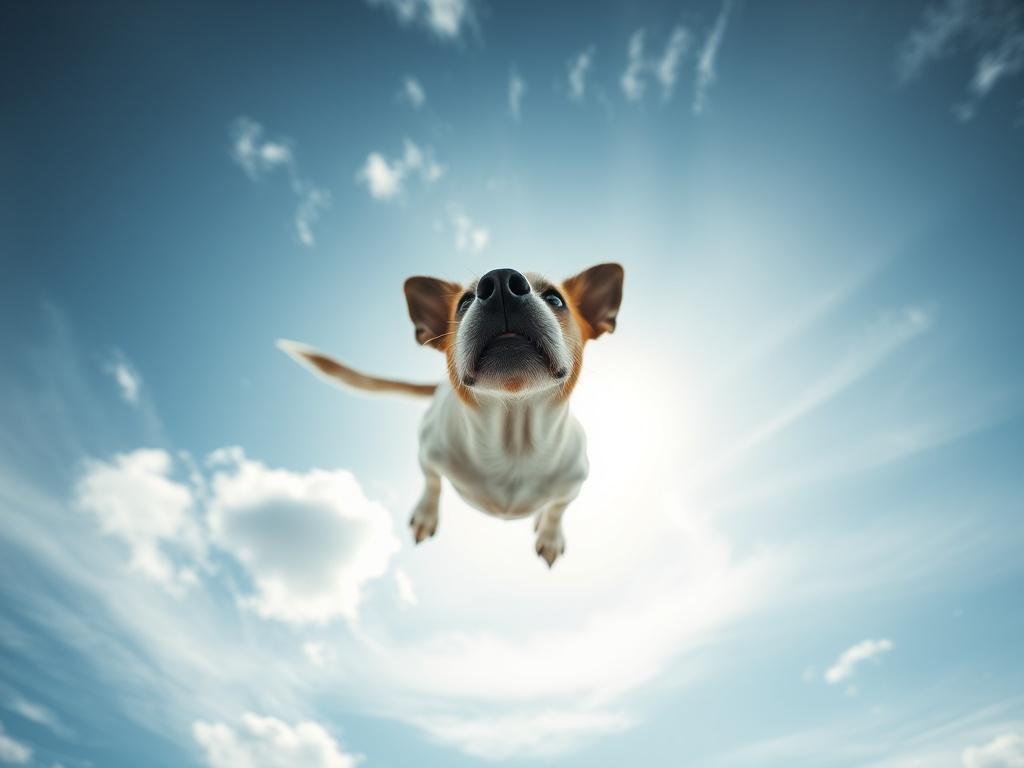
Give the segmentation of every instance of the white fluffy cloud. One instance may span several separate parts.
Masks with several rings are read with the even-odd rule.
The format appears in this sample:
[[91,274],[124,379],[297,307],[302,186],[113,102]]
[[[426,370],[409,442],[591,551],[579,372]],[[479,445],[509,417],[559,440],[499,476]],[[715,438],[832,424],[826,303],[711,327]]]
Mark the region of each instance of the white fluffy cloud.
[[716,60],[718,52],[723,42],[731,8],[731,0],[723,0],[718,16],[702,47],[698,57],[697,70],[697,77],[693,107],[694,112],[699,114],[704,111],[707,101],[707,93],[717,77],[716,68]]
[[1024,737],[1018,734],[1010,733],[995,737],[992,741],[980,746],[970,746],[963,753],[962,757],[964,768],[1024,768]]
[[403,79],[403,95],[406,101],[415,109],[420,109],[426,102],[426,93],[424,88],[420,82],[414,77],[408,76]]
[[475,16],[473,0],[367,0],[371,6],[382,6],[390,8],[402,24],[415,24],[427,28],[439,38],[446,41],[458,39],[465,27],[473,23]]
[[4,733],[2,724],[0,724],[0,762],[12,764],[26,764],[31,760],[33,752],[30,747],[8,736]]
[[587,87],[587,78],[593,66],[596,53],[595,48],[591,46],[574,57],[569,61],[567,74],[569,87],[569,96],[571,100],[581,102],[585,99]]
[[130,568],[159,583],[176,596],[197,582],[194,569],[176,564],[175,553],[185,553],[194,559],[201,558],[203,550],[202,534],[194,518],[192,492],[189,487],[172,479],[173,459],[165,450],[140,449],[130,453],[116,455],[110,462],[87,460],[74,492],[75,503],[78,508],[95,516],[102,532],[123,542],[130,548]]
[[203,751],[206,764],[211,768],[327,768],[353,768],[361,761],[358,757],[345,753],[327,730],[316,722],[300,722],[293,726],[274,718],[245,713],[237,729],[225,723],[208,723],[198,720],[193,726],[193,734]]
[[403,156],[390,160],[379,152],[372,152],[356,176],[357,180],[365,184],[370,194],[374,199],[385,201],[395,199],[403,193],[405,179],[412,174],[418,175],[422,182],[427,185],[435,183],[444,175],[445,169],[434,157],[432,148],[421,148],[411,140],[405,139]]
[[833,665],[827,669],[824,676],[827,683],[833,685],[848,679],[852,676],[857,666],[863,662],[893,650],[894,645],[889,639],[882,639],[867,639],[849,648],[842,653]]
[[352,474],[342,470],[314,470],[303,474],[281,469],[272,469],[238,454],[212,477],[209,503],[209,522],[213,541],[246,567],[256,591],[242,602],[262,617],[294,623],[322,623],[341,617],[352,619],[356,616],[365,583],[386,573],[390,559],[400,546],[385,508],[367,499]]
[[411,579],[407,572],[400,568],[395,570],[395,583],[398,596],[401,603],[410,606],[415,606],[418,602]]
[[266,140],[263,125],[245,116],[236,119],[231,129],[232,141],[231,156],[254,182],[279,169],[286,173],[292,191],[298,200],[294,221],[295,232],[300,242],[307,247],[315,246],[313,226],[320,216],[331,204],[331,196],[329,192],[300,176],[290,140]]

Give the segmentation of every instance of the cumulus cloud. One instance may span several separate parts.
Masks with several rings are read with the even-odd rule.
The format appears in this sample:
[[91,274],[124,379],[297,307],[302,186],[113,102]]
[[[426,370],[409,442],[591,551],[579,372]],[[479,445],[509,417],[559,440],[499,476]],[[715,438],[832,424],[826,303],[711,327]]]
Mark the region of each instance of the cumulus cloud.
[[731,0],[724,0],[712,29],[707,36],[698,56],[696,82],[693,109],[696,114],[701,114],[706,107],[708,91],[715,81],[717,76],[715,67],[717,55],[723,41],[731,9]]
[[192,493],[189,487],[172,479],[173,459],[166,451],[154,449],[140,449],[130,453],[118,454],[109,462],[88,459],[84,464],[84,470],[74,489],[74,501],[77,508],[95,517],[103,533],[121,541],[129,547],[131,568],[161,585],[174,595],[180,595],[198,581],[194,569],[176,564],[176,554],[186,553],[198,559],[203,553],[202,533],[195,520]]
[[521,121],[521,108],[522,100],[526,93],[527,89],[526,82],[514,72],[510,74],[508,84],[508,105],[509,113],[516,122]]
[[241,602],[260,616],[292,623],[324,623],[336,618],[355,619],[365,583],[386,573],[391,556],[400,548],[388,513],[382,506],[367,499],[353,475],[345,470],[313,470],[305,474],[270,468],[239,455],[236,461],[223,467],[212,478],[208,511],[212,540],[246,567],[256,591]]
[[996,737],[986,744],[979,746],[970,746],[963,752],[962,759],[964,768],[1024,768],[1024,737],[1014,733],[1007,733]]
[[410,140],[405,139],[403,153],[400,157],[389,159],[379,152],[371,152],[360,171],[356,175],[357,181],[365,184],[371,196],[377,200],[388,201],[399,197],[404,191],[405,180],[411,175],[417,175],[425,185],[434,184],[444,176],[445,168],[435,159],[432,148],[422,148]]
[[327,730],[316,722],[300,722],[293,726],[275,718],[245,713],[237,729],[225,723],[194,722],[193,736],[203,750],[206,764],[211,768],[309,768],[353,768],[361,761],[358,757],[345,753]]
[[852,677],[857,666],[868,660],[879,656],[892,650],[894,646],[889,639],[867,639],[844,651],[838,658],[835,663],[826,670],[824,677],[829,685],[837,684]]
[[475,17],[475,5],[473,0],[367,0],[371,6],[390,8],[402,25],[412,24],[426,28],[443,41],[451,41],[460,38],[464,28],[474,23]]
[[961,121],[969,120],[975,115],[978,103],[993,90],[998,83],[1020,73],[1024,68],[1024,6],[1003,0],[947,0],[943,3],[926,8],[920,21],[899,47],[897,55],[897,73],[900,84],[906,84],[920,77],[930,65],[959,51],[968,51],[974,59],[974,70],[968,84],[966,101],[954,106],[954,112]]
[[420,82],[414,77],[408,76],[403,79],[403,95],[405,100],[415,109],[420,109],[426,102],[426,93],[424,88]]
[[5,734],[2,723],[0,723],[0,762],[19,765],[28,763],[32,758],[33,750],[28,746]]
[[257,122],[245,116],[237,118],[231,128],[232,143],[231,156],[253,181],[258,181],[279,169],[286,174],[291,190],[298,200],[294,221],[295,232],[300,242],[307,247],[315,246],[313,227],[323,211],[330,207],[332,200],[328,191],[301,177],[290,141],[283,139],[273,140],[265,138],[265,129]]
[[572,101],[583,102],[587,89],[587,78],[593,66],[596,53],[594,46],[590,46],[569,61],[567,74],[569,87],[569,96]]

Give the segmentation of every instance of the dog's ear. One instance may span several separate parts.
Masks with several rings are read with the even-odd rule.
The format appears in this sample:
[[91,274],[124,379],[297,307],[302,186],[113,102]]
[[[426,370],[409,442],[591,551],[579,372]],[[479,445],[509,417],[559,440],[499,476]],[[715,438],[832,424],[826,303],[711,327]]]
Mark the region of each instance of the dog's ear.
[[589,327],[584,329],[585,338],[596,338],[606,332],[614,332],[616,325],[616,318],[621,304],[624,275],[623,267],[616,263],[603,263],[590,268],[564,281],[563,285],[577,311]]
[[449,333],[454,328],[450,323],[453,305],[462,292],[462,287],[458,284],[430,277],[416,276],[405,280],[404,288],[409,314],[415,328],[415,336],[418,343],[422,345],[428,344],[442,351],[446,347]]

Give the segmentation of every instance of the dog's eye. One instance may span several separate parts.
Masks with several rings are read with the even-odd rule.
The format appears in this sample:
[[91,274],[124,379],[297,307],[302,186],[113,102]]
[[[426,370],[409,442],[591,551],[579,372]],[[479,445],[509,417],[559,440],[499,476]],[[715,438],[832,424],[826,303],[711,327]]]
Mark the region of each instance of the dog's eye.
[[561,309],[565,306],[562,297],[554,290],[549,290],[542,295],[542,298],[554,308],[557,309]]
[[457,314],[460,315],[464,314],[469,308],[475,299],[475,294],[467,293],[460,301],[457,310]]

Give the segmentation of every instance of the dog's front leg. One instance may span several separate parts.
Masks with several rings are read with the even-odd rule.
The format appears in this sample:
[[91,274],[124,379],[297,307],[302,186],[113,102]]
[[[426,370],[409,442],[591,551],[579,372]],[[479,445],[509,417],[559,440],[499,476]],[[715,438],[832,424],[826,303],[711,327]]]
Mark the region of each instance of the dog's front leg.
[[424,467],[425,487],[422,495],[410,518],[410,525],[415,543],[419,543],[435,534],[438,524],[438,510],[441,482],[440,475]]
[[570,502],[554,502],[540,512],[535,523],[535,529],[537,533],[536,545],[535,549],[538,555],[545,560],[550,568],[558,557],[565,552],[565,542],[561,527],[561,517]]

